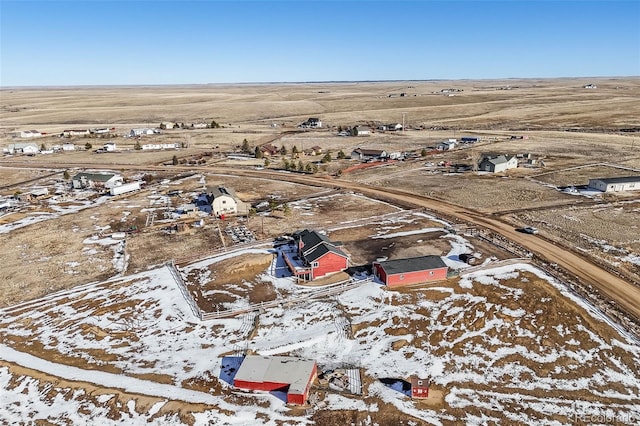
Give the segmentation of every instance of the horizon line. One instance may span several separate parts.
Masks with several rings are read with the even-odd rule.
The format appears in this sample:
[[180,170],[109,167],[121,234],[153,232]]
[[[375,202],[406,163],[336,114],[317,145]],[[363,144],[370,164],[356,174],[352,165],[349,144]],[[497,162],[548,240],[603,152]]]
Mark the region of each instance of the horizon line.
[[17,85],[5,86],[0,84],[0,90],[29,89],[66,88],[89,88],[112,87],[139,87],[184,86],[211,86],[256,85],[282,85],[321,84],[342,84],[367,83],[420,82],[471,81],[491,81],[514,80],[547,80],[570,79],[617,79],[640,78],[640,75],[630,75],[626,76],[618,75],[610,76],[572,76],[550,77],[517,77],[473,78],[444,79],[440,78],[434,79],[389,79],[355,80],[321,80],[299,81],[266,81],[215,83],[211,82],[207,83],[133,83],[111,84],[81,84],[31,85]]

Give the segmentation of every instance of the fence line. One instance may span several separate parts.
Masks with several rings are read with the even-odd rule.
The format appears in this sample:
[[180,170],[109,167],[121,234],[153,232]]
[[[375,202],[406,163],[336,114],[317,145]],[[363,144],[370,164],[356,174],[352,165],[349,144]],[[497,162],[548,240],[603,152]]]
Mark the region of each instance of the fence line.
[[261,311],[267,308],[296,303],[315,298],[327,296],[344,292],[373,281],[372,277],[362,280],[346,280],[340,283],[315,291],[306,293],[286,299],[279,299],[267,302],[262,302],[253,304],[243,307],[221,311],[202,313],[201,320],[205,321],[210,320],[236,316],[245,313],[255,311]]
[[186,284],[183,279],[180,273],[176,267],[174,262],[172,261],[166,264],[179,288],[185,300],[189,305],[194,315],[201,320],[203,319],[203,314],[201,310],[198,306],[190,292],[188,290]]

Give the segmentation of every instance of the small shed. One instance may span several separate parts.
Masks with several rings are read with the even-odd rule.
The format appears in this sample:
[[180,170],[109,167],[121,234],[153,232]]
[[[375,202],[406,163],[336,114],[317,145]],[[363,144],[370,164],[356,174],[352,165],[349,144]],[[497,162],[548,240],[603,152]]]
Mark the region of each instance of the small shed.
[[411,378],[411,395],[412,399],[425,399],[429,397],[429,383],[427,379],[422,379],[415,376]]

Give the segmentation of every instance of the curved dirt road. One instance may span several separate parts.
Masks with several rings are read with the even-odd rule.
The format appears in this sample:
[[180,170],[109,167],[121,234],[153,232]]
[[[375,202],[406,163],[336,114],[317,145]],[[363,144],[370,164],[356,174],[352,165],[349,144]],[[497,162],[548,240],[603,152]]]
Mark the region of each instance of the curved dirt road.
[[[377,199],[382,199],[401,204],[407,204],[423,208],[473,224],[486,228],[518,244],[543,259],[556,264],[577,277],[584,284],[590,285],[612,301],[636,322],[640,322],[640,289],[624,279],[614,275],[583,257],[538,236],[520,233],[509,224],[487,216],[479,212],[439,200],[398,190],[375,187],[338,179],[321,178],[290,173],[264,170],[251,170],[222,167],[161,166],[118,164],[91,165],[92,168],[121,169],[159,171],[194,171],[226,174],[282,181],[320,187],[331,187],[355,191]],[[38,164],[37,162],[13,163],[6,162],[6,166],[32,168],[57,168],[86,167],[81,164]]]

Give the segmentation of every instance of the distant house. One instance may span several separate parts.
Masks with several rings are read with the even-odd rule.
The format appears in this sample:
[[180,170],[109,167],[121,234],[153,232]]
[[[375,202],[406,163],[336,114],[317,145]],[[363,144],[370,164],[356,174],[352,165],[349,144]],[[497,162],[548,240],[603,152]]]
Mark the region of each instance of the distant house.
[[308,281],[330,274],[342,271],[348,267],[349,256],[340,248],[340,244],[329,240],[326,236],[315,231],[305,230],[294,232],[293,239],[296,247],[296,251],[294,255],[285,254],[285,262],[291,271],[299,280]]
[[128,135],[130,137],[135,137],[147,135],[152,135],[160,132],[157,131],[157,130],[149,128],[137,128],[135,129],[131,129]]
[[[221,186],[214,187],[208,187],[205,195],[209,205],[205,207],[204,203],[199,202],[198,207],[201,210],[219,217],[227,215],[244,214],[248,214],[248,205],[240,200],[233,189]],[[201,200],[202,193],[197,200]]]
[[385,261],[373,262],[373,269],[374,275],[380,279],[383,283],[389,287],[399,286],[446,279],[448,268],[440,256],[429,255],[425,256]]
[[437,144],[436,147],[437,150],[445,151],[454,149],[456,145],[456,141],[452,141],[450,140],[448,141],[444,141]]
[[113,130],[115,130],[115,128],[95,128],[89,130],[91,134],[107,134],[111,132]]
[[84,136],[90,135],[90,131],[87,129],[73,129],[69,130],[64,130],[62,134],[63,137]]
[[20,131],[18,134],[19,137],[24,138],[30,138],[39,137],[43,136],[42,133],[36,130],[27,130],[23,131]]
[[311,385],[317,377],[317,366],[315,361],[291,357],[249,355],[244,358],[233,379],[233,385],[238,388],[251,390],[270,391],[279,391],[286,392],[286,403],[302,405],[306,403]]
[[351,129],[351,132],[353,136],[367,136],[371,135],[371,130],[369,127],[363,126],[356,126]]
[[590,179],[588,186],[599,190],[603,192],[614,192],[631,191],[640,190],[640,176],[628,176],[624,177],[602,178]]
[[358,148],[353,150],[351,154],[351,159],[363,161],[378,160],[384,159],[388,156],[387,152],[383,150],[373,149],[368,149]]
[[265,156],[273,156],[278,154],[280,150],[276,147],[270,144],[266,144],[259,147],[260,152]]
[[398,123],[391,123],[393,124],[388,124],[384,126],[385,128],[385,130],[392,131],[398,131],[403,130],[403,128],[402,124]]
[[172,122],[162,122],[159,127],[161,129],[174,129],[176,125],[176,123]]
[[62,146],[62,151],[74,151],[75,149],[75,145],[72,143],[63,143]]
[[323,148],[319,146],[312,146],[309,153],[311,155],[317,155],[322,153],[323,152]]
[[598,87],[594,84],[586,84],[588,85],[584,85],[583,88],[588,89],[595,89]]
[[38,145],[34,143],[17,143],[13,144],[9,144],[6,151],[10,154],[22,154],[31,155],[36,154],[40,152]]
[[103,147],[104,151],[111,152],[113,152],[117,150],[116,143],[112,142],[108,142],[103,145]]
[[311,117],[312,118],[309,118],[304,122],[299,125],[299,127],[304,128],[320,128],[322,127],[322,123],[320,119]]
[[72,185],[74,189],[84,189],[91,188],[102,189],[100,188],[110,189],[115,186],[123,185],[123,177],[115,174],[99,173],[87,173],[83,172],[75,175],[72,179]]
[[411,378],[411,395],[412,399],[424,399],[428,398],[429,394],[429,384],[428,380],[419,378],[415,376]]
[[480,137],[462,137],[461,140],[462,143],[471,144],[476,143],[480,141]]
[[175,149],[179,149],[181,144],[177,143],[163,143],[161,144],[157,143],[155,144],[152,143],[148,144],[142,144],[141,147],[142,150],[156,150]]
[[193,123],[191,126],[192,128],[197,129],[204,128],[208,128],[209,125],[206,123]]
[[478,165],[478,170],[496,173],[502,172],[511,169],[517,168],[518,164],[517,156],[504,155],[504,154],[495,155],[497,154],[486,154],[482,156],[482,157]]

